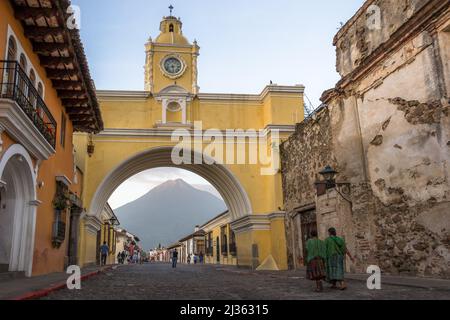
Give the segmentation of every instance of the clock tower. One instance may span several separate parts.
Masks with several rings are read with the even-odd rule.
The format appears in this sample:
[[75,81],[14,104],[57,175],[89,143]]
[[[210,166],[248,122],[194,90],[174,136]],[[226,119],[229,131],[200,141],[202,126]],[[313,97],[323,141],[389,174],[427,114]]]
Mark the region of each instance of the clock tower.
[[[160,24],[160,34],[154,41],[150,38],[145,46],[146,50],[145,77],[145,90],[155,95],[160,94],[172,87],[172,89],[176,87],[178,91],[183,90],[191,95],[195,96],[199,90],[197,79],[197,59],[199,55],[199,48],[195,40],[192,45],[183,35],[182,30],[182,23],[180,19],[171,15],[164,17]],[[170,7],[172,13],[173,7]]]

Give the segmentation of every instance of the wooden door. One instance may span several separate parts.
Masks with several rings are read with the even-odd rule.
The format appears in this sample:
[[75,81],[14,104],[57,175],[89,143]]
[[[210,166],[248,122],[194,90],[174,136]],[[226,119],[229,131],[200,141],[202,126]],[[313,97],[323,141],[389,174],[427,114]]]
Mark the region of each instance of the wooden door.
[[309,210],[302,213],[301,214],[301,233],[302,237],[303,255],[304,259],[303,259],[305,266],[307,263],[307,258],[306,260],[307,255],[306,244],[308,240],[309,240],[311,236],[311,232],[316,231],[316,233],[318,229],[317,224],[316,212],[313,208],[313,210]]

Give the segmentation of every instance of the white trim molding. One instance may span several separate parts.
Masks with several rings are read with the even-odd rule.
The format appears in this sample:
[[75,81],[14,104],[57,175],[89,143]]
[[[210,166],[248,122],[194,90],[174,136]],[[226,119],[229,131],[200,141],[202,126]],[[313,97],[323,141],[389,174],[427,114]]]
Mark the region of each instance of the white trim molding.
[[63,184],[69,188],[71,187],[72,183],[72,181],[64,175],[57,175],[56,177],[56,181],[59,182]]
[[[188,135],[185,136],[198,137],[197,131],[195,131],[192,123],[181,124],[171,123],[165,125],[161,122],[156,124],[157,128],[149,129],[135,129],[107,128],[95,137],[140,137],[144,138],[157,137],[172,137],[174,130],[180,128],[187,129]],[[238,130],[234,132],[227,132],[227,130],[209,130],[202,130],[202,135],[203,137],[207,131],[210,134],[220,134],[225,138],[240,138],[257,137],[253,134],[246,131],[253,129],[246,129],[242,132]],[[286,125],[280,126],[274,125],[270,125],[263,129],[254,129],[257,130],[263,130],[263,136],[266,137],[274,131],[277,131],[281,133],[286,133],[290,134],[295,132],[295,125]],[[177,136],[183,136],[182,132],[177,132]],[[79,135],[78,133],[74,133],[74,135]]]
[[31,155],[39,160],[46,160],[57,151],[55,150],[39,131],[34,124],[17,104],[15,101],[7,99],[0,99],[0,131],[5,131],[15,140],[26,148],[31,154]]
[[270,221],[267,215],[250,215],[245,217],[244,217],[235,221],[231,223],[231,227],[233,231],[237,234],[254,230],[263,231],[271,231]]
[[10,272],[25,272],[26,277],[31,277],[33,268],[34,245],[35,237],[36,218],[37,206],[41,203],[36,198],[36,177],[32,160],[27,150],[21,144],[16,144],[9,147],[1,157],[0,162],[0,177],[3,181],[9,179],[11,183],[11,187],[7,186],[6,191],[13,200],[13,204],[9,206],[9,210],[13,210],[12,214],[14,218],[12,229],[12,239],[9,268]]
[[[246,102],[251,101],[260,103],[265,99],[268,94],[280,96],[295,95],[303,95],[306,87],[302,85],[290,86],[269,85],[265,87],[260,94],[238,94],[216,93],[200,93],[193,95],[199,98],[200,102],[205,101],[239,101]],[[145,100],[150,98],[154,95],[149,91],[104,90],[98,90],[96,93],[99,100],[102,101],[112,101]]]
[[97,232],[101,230],[102,221],[97,217],[95,216],[86,215],[82,218],[84,218],[84,223],[86,231],[91,232],[89,233],[97,235]]

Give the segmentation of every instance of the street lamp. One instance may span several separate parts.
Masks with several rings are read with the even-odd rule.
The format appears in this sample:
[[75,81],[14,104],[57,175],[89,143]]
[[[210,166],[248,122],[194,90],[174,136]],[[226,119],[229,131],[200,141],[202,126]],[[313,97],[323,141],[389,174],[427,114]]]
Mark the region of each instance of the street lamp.
[[327,189],[330,189],[336,187],[335,177],[339,173],[330,166],[329,165],[325,167],[325,169],[318,173],[324,178],[324,179]]
[[[351,195],[351,184],[346,182],[336,182],[336,175],[340,173],[335,170],[328,164],[319,174],[323,177],[323,181],[316,182],[316,186],[318,195],[325,194],[327,189],[334,189],[345,199],[350,202],[352,202],[343,195]],[[319,187],[320,185],[325,186],[320,188]]]

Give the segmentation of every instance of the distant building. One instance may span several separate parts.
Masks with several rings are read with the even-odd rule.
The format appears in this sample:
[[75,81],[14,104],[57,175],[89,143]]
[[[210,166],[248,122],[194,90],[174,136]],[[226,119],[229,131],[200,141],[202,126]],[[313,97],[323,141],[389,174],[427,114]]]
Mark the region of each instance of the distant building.
[[[116,256],[115,254],[116,263],[118,262],[117,258],[117,254],[123,252],[125,252],[127,258],[131,254],[130,249],[133,244],[137,244],[139,242],[139,238],[133,234],[129,232],[124,229],[117,229],[116,232]],[[137,248],[139,248],[138,245]]]
[[167,251],[164,257],[166,259],[163,261],[167,262],[171,262],[172,254],[176,249],[178,252],[178,261],[181,261],[183,258],[183,247],[182,243],[178,242],[175,243],[167,247]]
[[209,264],[238,265],[237,256],[236,238],[234,233],[231,228],[231,218],[228,210],[201,226],[200,229],[204,231],[205,237],[205,263]]
[[205,231],[200,229],[199,227],[195,227],[195,232],[187,236],[179,241],[182,245],[182,260],[179,261],[182,263],[188,263],[188,257],[192,258],[189,262],[194,263],[194,256],[198,257],[202,254],[205,255]]
[[107,203],[102,213],[102,225],[97,237],[98,241],[97,260],[97,264],[100,264],[100,247],[105,241],[109,248],[109,255],[107,260],[107,264],[115,264],[116,260],[116,254],[117,250],[116,246],[117,242],[116,240],[117,232],[116,228],[120,223],[110,205]]

